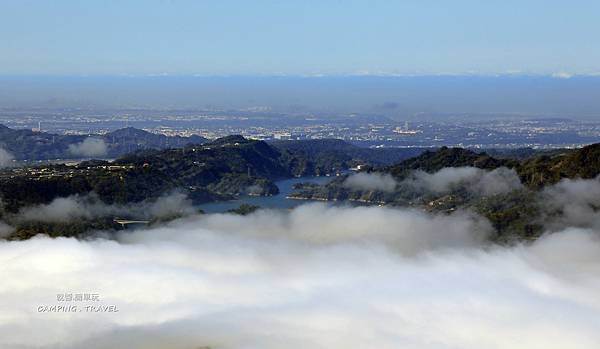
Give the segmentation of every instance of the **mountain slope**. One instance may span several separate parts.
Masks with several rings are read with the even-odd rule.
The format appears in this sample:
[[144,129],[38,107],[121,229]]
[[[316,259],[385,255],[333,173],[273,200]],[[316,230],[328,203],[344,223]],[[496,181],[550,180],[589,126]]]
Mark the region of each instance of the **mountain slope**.
[[573,151],[565,151],[559,154],[550,156],[546,155],[531,158],[526,160],[521,163],[518,169],[519,176],[524,184],[533,187],[541,187],[550,184],[554,184],[564,178],[579,178],[588,179],[596,177],[600,174],[600,143],[596,143]]
[[[395,165],[372,171],[375,176],[370,177],[371,181],[383,181],[382,176],[392,176],[387,181],[392,181],[394,188],[390,190],[383,190],[349,185],[347,181],[350,176],[342,176],[323,186],[299,186],[299,192],[292,194],[293,198],[343,201],[348,200],[396,206],[418,207],[427,211],[450,212],[460,209],[469,209],[487,218],[496,230],[495,240],[504,241],[535,238],[543,232],[543,219],[541,214],[544,200],[542,188],[556,183],[565,178],[575,178],[591,179],[600,175],[600,143],[575,150],[564,150],[551,155],[539,155],[520,161],[509,159],[498,159],[485,154],[459,148],[442,148],[435,152],[429,151]],[[443,190],[436,189],[432,182],[423,182],[421,178],[454,181],[452,185]],[[500,182],[505,186],[510,177],[512,185],[501,191],[486,193],[486,189],[492,188]],[[465,170],[464,167],[474,167],[484,170],[483,172]],[[440,177],[426,177],[443,169],[447,172],[440,172]],[[482,178],[486,178],[484,182],[476,182]]]
[[[164,135],[155,134],[134,128],[127,128],[118,130],[102,135],[60,135],[21,129],[12,129],[0,124],[0,147],[8,151],[18,160],[76,159],[97,156],[113,158],[141,149],[163,149],[171,147],[182,147],[188,144],[198,144],[206,142],[205,138],[197,136],[187,137],[168,137]],[[75,153],[72,148],[79,146],[91,136],[93,139],[100,140],[101,151],[88,154],[84,151]]]
[[473,151],[461,148],[451,148],[443,147],[436,151],[427,151],[420,155],[401,162],[398,164],[382,170],[384,172],[389,173],[399,178],[405,177],[407,173],[413,170],[419,170],[427,172],[435,172],[447,167],[475,167],[483,169],[493,169],[504,166],[509,167],[514,167],[518,165],[518,161],[507,159],[497,159],[484,153],[477,153]]
[[340,170],[349,168],[360,164],[374,166],[381,166],[390,165],[420,154],[425,150],[421,148],[383,148],[373,149],[360,147],[339,139],[322,139],[318,140],[284,141],[272,141],[268,143],[283,152],[288,153],[297,159],[299,158],[309,160],[314,167],[310,168],[309,164],[296,164],[298,171],[297,175],[302,175],[311,173],[322,174],[330,173],[326,169],[336,169]]
[[104,203],[130,203],[158,197],[173,190],[185,191],[198,202],[225,199],[251,191],[255,195],[268,195],[277,193],[278,189],[273,183],[275,179],[292,177],[291,171],[281,160],[283,155],[276,149],[264,142],[247,140],[239,136],[230,136],[202,145],[191,145],[180,149],[150,150],[139,151],[122,157],[112,162],[96,160],[83,162],[75,166],[55,165],[48,165],[31,168],[6,169],[0,172],[0,196],[7,210],[14,212],[24,206],[49,202],[56,198],[77,194],[96,193]]

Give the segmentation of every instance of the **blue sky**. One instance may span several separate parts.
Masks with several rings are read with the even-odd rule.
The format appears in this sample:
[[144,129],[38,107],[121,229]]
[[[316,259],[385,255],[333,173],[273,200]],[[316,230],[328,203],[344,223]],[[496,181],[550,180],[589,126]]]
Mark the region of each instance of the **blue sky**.
[[335,1],[330,0],[274,1],[261,0],[167,1],[104,1],[58,0],[52,1],[0,0],[0,75],[145,75],[156,74],[189,75],[246,75],[423,74],[490,74],[505,73],[554,74],[562,72],[573,74],[595,74],[600,72],[600,2],[583,0],[569,1],[536,0],[468,1],[401,0]]

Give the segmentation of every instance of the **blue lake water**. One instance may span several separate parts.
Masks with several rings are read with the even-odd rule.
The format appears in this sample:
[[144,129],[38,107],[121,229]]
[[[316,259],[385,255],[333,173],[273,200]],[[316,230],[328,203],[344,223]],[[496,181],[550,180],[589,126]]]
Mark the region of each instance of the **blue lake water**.
[[271,196],[242,196],[237,200],[216,202],[212,202],[196,206],[208,213],[217,213],[224,212],[230,209],[235,209],[244,204],[260,206],[262,208],[280,208],[285,209],[292,208],[305,203],[305,200],[301,200],[287,199],[286,197],[290,194],[295,191],[293,186],[298,183],[304,183],[308,182],[312,183],[323,184],[327,183],[335,178],[326,176],[312,177],[307,176],[283,180],[275,182],[280,191],[279,194]]

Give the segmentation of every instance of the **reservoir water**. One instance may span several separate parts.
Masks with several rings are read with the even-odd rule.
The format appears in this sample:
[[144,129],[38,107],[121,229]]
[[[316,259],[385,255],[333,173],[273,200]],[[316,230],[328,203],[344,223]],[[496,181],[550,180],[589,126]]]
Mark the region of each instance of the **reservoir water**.
[[307,202],[304,200],[297,200],[285,198],[290,194],[295,191],[293,186],[298,183],[311,183],[324,184],[334,179],[334,177],[321,176],[317,177],[308,176],[282,180],[275,182],[280,191],[279,194],[271,196],[241,196],[237,200],[213,202],[196,206],[207,213],[217,213],[224,212],[230,209],[235,209],[244,204],[260,206],[262,208],[284,208],[282,209],[292,208]]

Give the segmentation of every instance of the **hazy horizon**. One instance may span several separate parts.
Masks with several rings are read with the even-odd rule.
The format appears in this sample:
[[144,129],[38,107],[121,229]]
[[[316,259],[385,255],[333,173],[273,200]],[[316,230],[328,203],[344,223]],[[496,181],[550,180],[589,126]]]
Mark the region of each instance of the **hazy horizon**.
[[171,0],[167,1],[109,1],[81,3],[73,0],[65,0],[50,4],[8,0],[0,3],[0,41],[4,43],[0,57],[0,108],[50,107],[186,109],[259,110],[281,113],[360,114],[391,117],[395,119],[460,117],[485,119],[503,117],[554,117],[580,119],[599,118],[600,104],[596,97],[600,92],[600,49],[594,44],[600,32],[596,17],[600,6],[592,1],[582,1],[576,6],[558,1],[506,1],[491,3],[462,0],[445,3],[422,1],[263,1],[250,3],[238,0],[210,1]]
[[543,76],[469,76],[336,76],[314,77],[284,76],[230,76],[196,77],[192,76],[104,77],[0,77],[0,104],[5,108],[47,107],[63,108],[74,107],[97,108],[215,109],[224,110],[257,109],[270,112],[340,114],[354,113],[385,116],[397,119],[410,119],[416,115],[444,117],[453,114],[472,114],[472,118],[489,119],[507,117],[556,117],[578,119],[594,119],[600,114],[600,76],[577,76],[566,78]]

